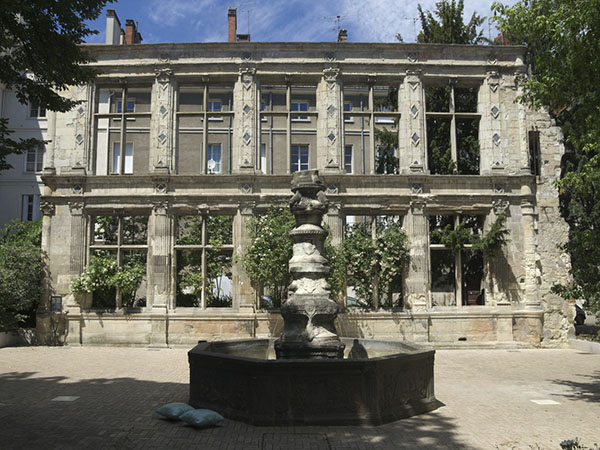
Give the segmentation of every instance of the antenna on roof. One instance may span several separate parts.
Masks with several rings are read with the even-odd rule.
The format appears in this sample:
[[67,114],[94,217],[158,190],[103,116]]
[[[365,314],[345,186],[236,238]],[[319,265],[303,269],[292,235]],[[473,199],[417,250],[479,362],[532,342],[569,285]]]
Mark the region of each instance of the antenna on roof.
[[252,10],[252,8],[241,9],[239,8],[245,7],[256,4],[256,2],[252,1],[254,2],[245,2],[233,5],[229,5],[228,8],[232,8],[239,9],[240,12],[246,12],[247,14],[247,34],[250,35],[250,13]]
[[336,39],[338,38],[340,31],[342,18],[346,18],[355,17],[355,15],[337,15],[333,16],[325,16],[321,18],[328,21],[328,22],[335,23],[335,25],[332,29],[335,31],[336,35]]
[[416,23],[419,18],[412,17],[404,17],[403,20],[412,20],[413,24],[413,30],[414,38],[414,42],[417,42]]

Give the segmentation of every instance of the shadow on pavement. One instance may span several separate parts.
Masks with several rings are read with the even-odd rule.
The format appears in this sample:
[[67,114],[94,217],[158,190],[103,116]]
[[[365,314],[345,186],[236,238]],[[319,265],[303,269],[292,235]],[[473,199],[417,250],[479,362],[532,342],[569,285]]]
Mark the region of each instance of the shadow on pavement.
[[[422,448],[471,449],[455,433],[455,420],[442,417],[439,411],[377,427],[256,427],[233,421],[226,420],[221,426],[204,430],[197,430],[184,425],[163,420],[153,411],[161,405],[172,402],[188,402],[188,385],[183,383],[155,382],[126,377],[110,379],[96,378],[74,381],[65,377],[40,377],[34,372],[14,372],[0,375],[0,441],[3,449],[171,449],[238,449],[258,450],[262,448],[292,450],[296,448],[325,449],[409,449]],[[52,400],[63,396],[63,401]]]
[[590,375],[579,374],[575,376],[585,378],[590,381],[557,380],[553,380],[554,383],[570,388],[572,392],[566,393],[557,393],[554,395],[559,395],[574,400],[582,400],[596,403],[600,402],[600,371],[597,371]]

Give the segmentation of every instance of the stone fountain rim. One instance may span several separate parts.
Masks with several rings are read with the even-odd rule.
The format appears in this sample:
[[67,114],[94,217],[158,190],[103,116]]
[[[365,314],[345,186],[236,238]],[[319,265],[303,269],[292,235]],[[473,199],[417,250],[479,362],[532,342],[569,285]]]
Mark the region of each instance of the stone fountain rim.
[[223,353],[217,351],[203,350],[197,348],[203,345],[209,346],[216,343],[221,344],[237,344],[267,342],[272,344],[275,340],[266,338],[248,339],[241,339],[210,341],[199,341],[197,345],[188,352],[214,358],[258,364],[281,365],[289,365],[296,364],[322,366],[329,365],[338,365],[342,364],[348,366],[358,365],[362,366],[367,365],[374,365],[382,361],[386,361],[396,357],[401,357],[404,361],[412,359],[416,359],[428,354],[435,355],[435,350],[433,349],[419,347],[418,345],[405,341],[381,340],[377,340],[341,337],[340,339],[347,339],[351,340],[358,339],[363,342],[384,343],[404,344],[414,349],[401,353],[391,353],[387,355],[364,359],[356,359],[318,358],[314,359],[308,358],[262,359],[245,356],[240,356]]

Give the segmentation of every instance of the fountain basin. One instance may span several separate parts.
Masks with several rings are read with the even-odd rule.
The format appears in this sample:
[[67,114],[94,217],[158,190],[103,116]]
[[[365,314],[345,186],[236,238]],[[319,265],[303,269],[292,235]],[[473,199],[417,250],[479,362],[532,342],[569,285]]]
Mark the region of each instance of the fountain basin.
[[230,341],[202,342],[188,352],[190,368],[190,405],[199,408],[211,408],[229,418],[257,425],[377,425],[432,411],[443,405],[434,397],[434,350],[426,350],[411,343],[340,338],[346,346],[345,359],[274,359],[273,341],[268,339]]

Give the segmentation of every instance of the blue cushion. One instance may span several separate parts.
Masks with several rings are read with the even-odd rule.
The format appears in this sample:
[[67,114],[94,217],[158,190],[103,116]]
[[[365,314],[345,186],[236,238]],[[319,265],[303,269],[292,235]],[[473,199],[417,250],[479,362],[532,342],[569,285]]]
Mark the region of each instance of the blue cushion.
[[157,413],[171,420],[178,420],[182,414],[195,409],[191,406],[184,403],[171,403],[163,406],[156,410],[156,414]]
[[220,414],[214,411],[207,409],[197,409],[195,410],[189,411],[181,415],[179,419],[195,427],[204,428],[221,423],[225,419]]

